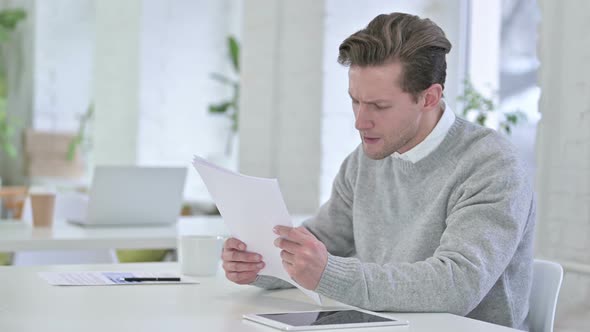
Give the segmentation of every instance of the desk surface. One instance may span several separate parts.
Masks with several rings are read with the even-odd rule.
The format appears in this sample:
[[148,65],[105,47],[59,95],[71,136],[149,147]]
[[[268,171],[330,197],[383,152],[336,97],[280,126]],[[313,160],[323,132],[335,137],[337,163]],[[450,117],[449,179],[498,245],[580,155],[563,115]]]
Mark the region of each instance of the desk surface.
[[181,218],[177,224],[167,226],[145,227],[141,226],[135,227],[86,227],[70,224],[59,220],[52,228],[34,228],[29,224],[20,221],[4,222],[0,223],[0,251],[66,250],[86,250],[119,248],[120,249],[143,249],[176,248],[178,235],[193,234],[226,235],[229,233],[220,216],[205,217],[193,217]]
[[[124,331],[279,331],[262,325],[243,320],[241,315],[246,313],[314,310],[318,308],[298,290],[265,291],[251,286],[239,286],[229,282],[219,273],[218,277],[199,278],[200,285],[133,285],[111,286],[50,286],[36,274],[40,271],[86,271],[90,270],[109,271],[179,271],[176,263],[154,263],[149,264],[85,265],[66,265],[27,267],[0,267],[0,331],[85,331],[89,332]],[[518,331],[450,314],[418,314],[394,313],[389,316],[410,321],[409,327],[354,329],[349,331],[379,332],[384,331],[497,332]],[[327,308],[344,307],[337,302],[326,299]]]

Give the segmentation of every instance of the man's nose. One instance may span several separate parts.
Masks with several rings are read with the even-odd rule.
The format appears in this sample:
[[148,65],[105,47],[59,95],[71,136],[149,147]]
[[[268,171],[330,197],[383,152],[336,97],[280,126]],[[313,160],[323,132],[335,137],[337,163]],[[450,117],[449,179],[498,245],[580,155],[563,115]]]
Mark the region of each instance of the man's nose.
[[373,128],[374,125],[366,106],[367,105],[360,104],[357,109],[357,112],[355,112],[355,128],[358,130],[365,130]]

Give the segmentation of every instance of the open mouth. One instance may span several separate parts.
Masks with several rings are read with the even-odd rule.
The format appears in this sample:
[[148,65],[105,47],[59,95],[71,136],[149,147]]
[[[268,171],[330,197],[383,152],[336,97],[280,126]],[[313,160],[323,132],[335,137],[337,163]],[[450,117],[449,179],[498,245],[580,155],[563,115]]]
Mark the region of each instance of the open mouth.
[[377,143],[380,139],[381,138],[375,137],[369,137],[365,136],[364,135],[363,140],[366,144],[372,144]]

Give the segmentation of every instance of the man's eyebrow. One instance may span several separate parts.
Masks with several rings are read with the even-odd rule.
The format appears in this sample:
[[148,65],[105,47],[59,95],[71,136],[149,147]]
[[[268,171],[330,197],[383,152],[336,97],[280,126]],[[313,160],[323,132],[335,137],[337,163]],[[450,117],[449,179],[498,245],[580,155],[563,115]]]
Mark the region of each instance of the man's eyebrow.
[[388,100],[382,99],[379,99],[375,100],[371,100],[364,102],[367,103],[371,104],[386,103],[390,103],[390,101]]
[[[389,103],[390,103],[390,101],[385,99],[375,99],[377,100],[366,101],[363,103],[370,104]],[[349,91],[348,94],[349,95],[351,99],[355,100],[357,99],[353,97]]]

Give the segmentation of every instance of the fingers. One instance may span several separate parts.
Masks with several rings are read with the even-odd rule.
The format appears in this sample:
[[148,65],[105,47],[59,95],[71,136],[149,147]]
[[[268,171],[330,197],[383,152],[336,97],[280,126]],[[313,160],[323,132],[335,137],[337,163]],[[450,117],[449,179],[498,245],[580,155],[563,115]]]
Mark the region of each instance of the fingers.
[[262,262],[262,256],[258,254],[250,252],[245,251],[246,247],[245,243],[235,238],[230,238],[225,241],[222,252],[222,261],[251,262]]
[[300,244],[293,242],[284,238],[278,238],[274,240],[274,245],[279,248],[289,252],[291,253],[295,253],[301,246]]
[[266,266],[262,260],[262,256],[256,253],[249,252],[245,251],[246,247],[245,243],[235,238],[230,238],[225,241],[221,257],[223,261],[222,266],[225,272],[227,279],[238,284],[248,284],[253,282],[256,278],[259,272]]
[[293,265],[283,260],[282,263],[282,264],[284,268],[291,277],[294,272]]
[[224,262],[228,261],[229,262],[245,262],[256,263],[262,261],[262,256],[258,254],[250,252],[243,251],[239,251],[234,249],[228,249],[230,250],[224,248],[222,252],[222,256],[221,257]]
[[250,284],[255,280],[261,270],[265,267],[265,263],[262,261],[262,257],[258,254],[246,252],[240,252],[236,250],[228,250],[224,249],[222,256],[223,258],[223,262],[222,266],[225,272],[227,279],[238,284]]
[[283,263],[288,263],[286,264],[294,265],[295,261],[295,255],[291,253],[284,250],[282,250],[280,254],[281,260],[282,258]]
[[304,235],[310,236],[314,238],[316,237],[307,229],[307,228],[303,226],[300,226],[296,228],[301,231]]
[[246,249],[246,244],[241,241],[233,237],[228,239],[224,242],[224,249],[231,249],[242,250],[242,251]]
[[299,227],[295,228],[284,226],[278,225],[273,228],[273,232],[281,237],[289,240],[296,243],[302,243],[310,239],[311,232],[310,234],[304,227]]
[[227,270],[225,274],[227,279],[235,283],[240,284],[249,284],[255,281],[259,273],[255,272],[228,272]]
[[259,273],[265,266],[264,262],[251,263],[249,262],[245,262],[225,261],[224,259],[222,266],[226,274],[227,279],[236,283],[241,284],[248,284],[254,281]]
[[264,266],[264,262],[254,263],[250,263],[230,262],[224,261],[223,264],[223,269],[227,271],[236,272],[258,271],[260,271]]
[[223,263],[223,267],[225,271],[234,272],[259,272],[265,266],[264,262],[254,263],[246,263],[234,262],[224,261]]

